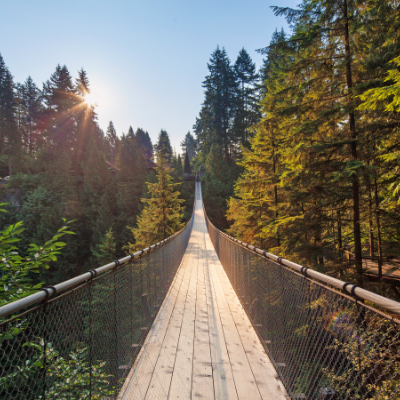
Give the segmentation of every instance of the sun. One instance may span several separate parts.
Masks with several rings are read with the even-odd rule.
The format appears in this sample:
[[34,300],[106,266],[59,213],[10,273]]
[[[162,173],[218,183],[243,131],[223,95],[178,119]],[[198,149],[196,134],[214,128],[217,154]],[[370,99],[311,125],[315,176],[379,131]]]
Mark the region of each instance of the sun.
[[90,106],[94,106],[98,105],[96,103],[95,97],[90,93],[86,93],[84,98],[84,102]]

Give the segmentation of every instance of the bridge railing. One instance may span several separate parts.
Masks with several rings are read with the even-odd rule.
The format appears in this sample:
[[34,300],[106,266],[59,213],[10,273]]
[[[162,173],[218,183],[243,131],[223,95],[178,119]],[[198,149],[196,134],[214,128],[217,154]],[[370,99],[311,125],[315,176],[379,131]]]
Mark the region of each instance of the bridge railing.
[[84,399],[116,399],[148,333],[173,280],[187,246],[193,222],[193,215],[186,227],[172,236],[150,247],[60,284],[43,289],[37,293],[0,308],[0,399],[24,400],[53,399],[61,400]]
[[283,259],[233,238],[217,229],[206,217],[209,234],[221,262],[238,296],[279,376],[292,399],[323,400],[338,399],[400,399],[400,321],[394,317],[400,313],[400,304],[360,288]]

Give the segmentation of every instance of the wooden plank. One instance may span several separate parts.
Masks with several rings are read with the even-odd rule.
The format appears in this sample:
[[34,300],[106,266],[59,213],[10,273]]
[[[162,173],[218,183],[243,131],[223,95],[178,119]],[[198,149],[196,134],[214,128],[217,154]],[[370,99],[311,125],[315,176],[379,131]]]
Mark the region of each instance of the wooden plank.
[[168,324],[167,330],[163,341],[146,396],[147,400],[167,398],[174,368],[178,342],[182,324],[185,302],[186,297],[189,285],[190,275],[188,271],[188,265],[190,265],[192,255],[192,251],[188,251],[189,256],[187,262],[184,266],[180,267],[185,271],[172,314]]
[[[226,346],[224,334],[216,298],[216,294],[211,281],[211,274],[209,260],[206,253],[206,248],[203,251],[203,257],[205,261],[205,277],[207,304],[209,317],[210,343],[212,364],[214,385],[215,397],[216,399],[227,400],[233,400],[238,399],[231,364]],[[203,245],[205,248],[205,241]]]
[[198,263],[197,285],[196,298],[195,333],[194,342],[193,365],[192,390],[192,398],[210,399],[214,399],[214,393],[212,367],[210,350],[209,331],[204,273],[204,259],[202,258],[201,239],[202,233],[196,232],[196,239]]
[[[168,326],[168,322],[171,316],[183,278],[185,268],[179,268],[168,293],[160,309],[140,354],[139,355],[127,379],[128,384],[125,387],[125,391],[120,391],[123,395],[122,399],[133,400],[140,400],[144,399],[146,394],[161,347]],[[186,263],[190,256],[190,247],[189,245],[181,264]]]
[[170,399],[188,400],[191,399],[193,354],[195,319],[196,296],[197,278],[197,271],[198,261],[192,258],[190,263],[187,266],[190,277],[189,287],[185,303],[185,305],[182,326],[178,344],[176,358],[169,394]]
[[136,362],[125,385],[126,390],[123,399],[174,399],[185,400],[201,398],[205,399],[262,400],[281,400],[285,398],[276,373],[266,354],[219,261],[208,234],[203,213],[201,195],[195,203],[195,220],[189,244],[174,281]]
[[[287,393],[282,384],[254,329],[229,281],[229,280],[220,262],[215,269],[215,284],[220,287],[227,301],[228,306],[232,316],[243,347],[245,352],[256,383],[262,399],[275,400],[287,398]],[[207,243],[207,249],[212,245],[210,239]]]
[[242,400],[248,399],[261,400],[261,397],[244,349],[226,298],[220,284],[215,270],[221,267],[216,257],[215,250],[207,248],[207,255],[211,273],[210,275],[212,284],[216,295],[216,300],[219,311],[221,323],[223,330],[226,346],[230,361],[238,398]]

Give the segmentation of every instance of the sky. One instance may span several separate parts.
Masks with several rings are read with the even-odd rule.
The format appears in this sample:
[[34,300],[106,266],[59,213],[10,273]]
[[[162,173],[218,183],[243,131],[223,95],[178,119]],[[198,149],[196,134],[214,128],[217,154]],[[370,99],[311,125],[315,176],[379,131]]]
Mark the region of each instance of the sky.
[[50,0],[0,0],[0,52],[16,82],[23,82],[30,75],[40,88],[54,71],[57,64],[66,65],[74,78],[80,68],[86,69],[91,84],[92,96],[96,100],[99,125],[105,131],[111,119],[119,135],[127,132],[130,126],[147,130],[154,143],[160,130],[164,129],[169,133],[173,148],[180,152],[180,143],[188,131],[192,129],[204,98],[202,84],[208,72],[207,65],[211,54],[218,46],[224,46],[233,64],[242,48],[246,49],[259,69],[262,63],[262,57],[256,50],[267,46],[275,29],[288,28],[284,18],[275,16],[269,6],[275,5],[294,7],[301,1],[287,0],[205,0],[199,1],[163,0],[70,0],[66,2]]

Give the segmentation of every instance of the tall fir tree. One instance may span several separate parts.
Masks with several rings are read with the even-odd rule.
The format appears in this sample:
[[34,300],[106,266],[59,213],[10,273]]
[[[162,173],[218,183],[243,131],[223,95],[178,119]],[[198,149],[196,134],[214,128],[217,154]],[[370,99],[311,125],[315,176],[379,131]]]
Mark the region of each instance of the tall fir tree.
[[234,134],[239,142],[244,146],[248,146],[251,135],[250,128],[257,123],[260,117],[258,89],[259,85],[259,76],[256,70],[255,64],[252,60],[247,51],[243,48],[240,52],[234,65],[235,78],[237,83],[235,97],[236,103],[233,127]]
[[86,72],[82,67],[82,69],[78,71],[78,76],[75,81],[75,90],[76,94],[83,97],[88,94],[90,94],[90,85],[88,77]]
[[98,265],[103,265],[115,260],[116,256],[116,243],[113,231],[110,227],[105,234],[101,242],[97,245],[97,249],[93,250],[93,254],[96,258]]
[[117,157],[118,150],[120,141],[118,137],[112,121],[110,121],[106,132],[106,133],[107,155],[110,157],[110,161],[115,162]]
[[192,174],[191,173],[191,166],[190,164],[188,152],[185,153],[184,166],[184,173],[188,175]]
[[153,157],[153,147],[151,139],[148,132],[145,132],[143,129],[139,128],[136,131],[137,144],[141,148],[145,155],[147,160],[151,160]]
[[137,227],[131,230],[135,238],[135,245],[130,244],[130,251],[144,248],[170,236],[182,228],[184,225],[182,221],[183,215],[183,209],[182,204],[185,200],[179,199],[180,192],[175,190],[180,183],[173,183],[172,178],[167,169],[165,160],[161,152],[157,156],[157,183],[148,183],[148,198],[143,198],[144,208],[142,212],[138,218]]
[[22,86],[22,97],[21,101],[23,109],[22,124],[22,130],[24,138],[25,147],[30,155],[43,147],[43,140],[41,137],[41,118],[43,111],[43,107],[41,93],[40,91],[30,76],[29,76]]
[[175,173],[178,178],[182,176],[183,174],[182,162],[180,154],[178,154],[176,164],[176,169]]
[[14,87],[13,77],[5,65],[4,61],[0,56],[0,138],[2,138],[2,153],[7,155],[7,159],[8,175],[12,176],[12,171],[13,159],[18,153],[21,146],[17,124],[14,112],[15,108]]
[[161,156],[164,158],[167,163],[171,163],[172,155],[173,151],[172,150],[168,133],[165,130],[161,130],[158,137],[158,140],[155,146],[157,154],[157,156]]
[[182,146],[183,153],[188,153],[189,158],[190,162],[195,156],[195,139],[192,134],[188,131],[184,139],[181,143],[181,148]]
[[235,145],[233,132],[231,129],[231,121],[234,114],[235,106],[235,100],[236,82],[234,72],[227,54],[224,48],[222,50],[218,47],[212,54],[208,65],[209,75],[207,75],[203,84],[205,96],[204,102],[194,129],[199,143],[202,148],[206,153],[210,150],[212,143],[216,143],[221,147],[226,164],[235,157]]

